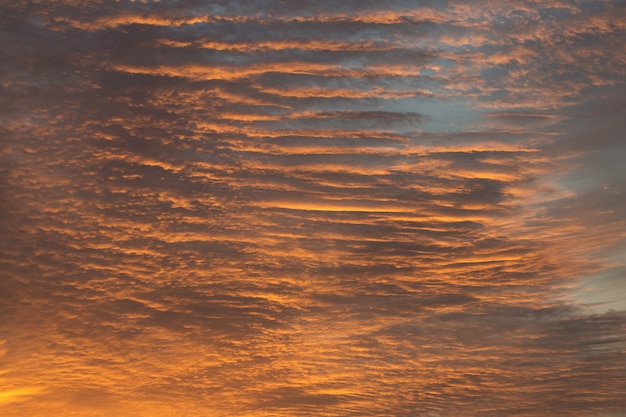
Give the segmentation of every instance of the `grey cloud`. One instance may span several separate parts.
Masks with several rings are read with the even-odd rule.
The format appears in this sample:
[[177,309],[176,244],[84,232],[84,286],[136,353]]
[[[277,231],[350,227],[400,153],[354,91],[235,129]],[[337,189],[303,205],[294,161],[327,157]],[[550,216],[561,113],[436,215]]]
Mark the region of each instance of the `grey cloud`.
[[559,117],[548,113],[537,113],[515,112],[498,112],[487,114],[486,117],[490,119],[500,121],[515,127],[528,126],[542,126],[548,124],[553,124],[559,122]]

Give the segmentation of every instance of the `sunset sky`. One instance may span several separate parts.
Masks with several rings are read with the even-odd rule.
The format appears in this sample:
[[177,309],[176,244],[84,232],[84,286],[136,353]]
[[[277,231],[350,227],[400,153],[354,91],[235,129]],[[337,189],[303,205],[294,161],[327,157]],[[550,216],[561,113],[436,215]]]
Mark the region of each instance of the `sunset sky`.
[[0,0],[0,417],[240,417],[625,417],[626,411],[626,4],[621,0],[438,0],[160,0]]

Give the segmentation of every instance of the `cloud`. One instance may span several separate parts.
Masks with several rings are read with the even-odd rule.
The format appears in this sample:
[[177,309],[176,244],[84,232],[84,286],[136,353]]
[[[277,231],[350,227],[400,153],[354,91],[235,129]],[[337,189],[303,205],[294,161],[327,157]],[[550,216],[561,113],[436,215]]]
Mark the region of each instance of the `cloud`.
[[14,402],[27,400],[31,397],[39,392],[39,389],[35,388],[22,388],[20,389],[16,389],[7,391],[3,391],[0,395],[0,404],[5,405]]
[[618,296],[622,292],[624,225],[623,176],[623,7],[612,1],[459,2],[353,1],[336,4],[307,1],[188,1],[1,4],[0,126],[1,132],[0,267],[6,277],[0,281],[4,412],[8,416],[70,414],[150,416],[330,415],[520,416],[618,414],[624,410],[624,312]]

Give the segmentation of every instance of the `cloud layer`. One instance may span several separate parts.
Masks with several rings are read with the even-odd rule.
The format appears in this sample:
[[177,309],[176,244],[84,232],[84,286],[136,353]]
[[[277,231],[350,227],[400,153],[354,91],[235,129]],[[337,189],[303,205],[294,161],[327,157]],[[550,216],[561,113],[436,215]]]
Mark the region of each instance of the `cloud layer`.
[[251,1],[0,2],[1,245],[0,250],[0,409],[5,416],[473,416],[626,416],[626,307],[624,300],[625,179],[624,98],[626,9],[617,1],[440,2],[386,1]]

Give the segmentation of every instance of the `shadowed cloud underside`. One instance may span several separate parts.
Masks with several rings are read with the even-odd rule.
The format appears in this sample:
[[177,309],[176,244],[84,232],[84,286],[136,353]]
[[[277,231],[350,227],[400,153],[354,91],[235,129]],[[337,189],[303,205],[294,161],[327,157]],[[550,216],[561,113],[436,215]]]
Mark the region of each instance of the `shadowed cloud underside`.
[[0,415],[5,416],[235,417],[348,416],[521,416],[626,417],[626,249],[626,142],[625,137],[626,7],[618,1],[341,1],[286,0],[214,1],[60,1],[0,2]]

